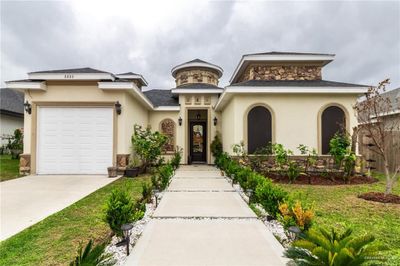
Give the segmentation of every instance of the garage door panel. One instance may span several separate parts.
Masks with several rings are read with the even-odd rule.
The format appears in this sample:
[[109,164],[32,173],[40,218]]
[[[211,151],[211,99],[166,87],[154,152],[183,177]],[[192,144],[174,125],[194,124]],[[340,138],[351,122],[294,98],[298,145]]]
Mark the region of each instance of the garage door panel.
[[38,174],[106,174],[108,166],[112,165],[113,143],[113,108],[61,108],[45,107],[39,108],[38,125],[38,137],[37,170]]

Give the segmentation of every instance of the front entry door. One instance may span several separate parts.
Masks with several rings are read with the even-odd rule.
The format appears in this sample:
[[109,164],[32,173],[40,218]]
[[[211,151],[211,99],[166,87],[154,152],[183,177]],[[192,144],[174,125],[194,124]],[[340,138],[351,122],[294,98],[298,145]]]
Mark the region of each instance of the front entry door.
[[206,147],[207,147],[206,143],[207,135],[206,126],[206,122],[191,122],[190,125],[190,156],[191,162],[206,162]]

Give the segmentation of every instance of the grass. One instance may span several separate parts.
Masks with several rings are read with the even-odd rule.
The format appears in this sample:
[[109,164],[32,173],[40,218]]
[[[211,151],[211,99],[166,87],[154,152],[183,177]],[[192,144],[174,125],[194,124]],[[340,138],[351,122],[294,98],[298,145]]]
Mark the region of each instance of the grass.
[[141,185],[143,181],[149,182],[149,176],[143,176],[134,179],[122,178],[96,191],[84,198],[59,212],[52,215],[12,237],[0,243],[0,265],[66,265],[73,259],[80,241],[86,244],[90,238],[98,242],[109,239],[111,231],[108,226],[103,220],[103,209],[106,199],[112,190],[118,188],[123,188],[128,189],[135,200],[141,198]]
[[[385,188],[385,183],[383,175],[377,173],[375,176],[381,181],[373,184],[357,185],[325,186],[291,185],[279,184],[288,191],[293,192],[294,197],[302,199],[310,203],[314,202],[316,214],[315,221],[315,225],[326,227],[335,227],[341,229],[348,227],[353,228],[355,234],[372,234],[377,238],[376,242],[389,250],[383,251],[383,255],[387,261],[387,265],[400,265],[400,205],[396,204],[387,204],[368,201],[358,198],[357,195],[362,193],[371,191],[384,192]],[[393,191],[393,194],[400,195],[400,185],[397,185]]]
[[11,159],[11,155],[0,155],[0,182],[13,179],[20,177],[19,170],[19,160],[17,159]]

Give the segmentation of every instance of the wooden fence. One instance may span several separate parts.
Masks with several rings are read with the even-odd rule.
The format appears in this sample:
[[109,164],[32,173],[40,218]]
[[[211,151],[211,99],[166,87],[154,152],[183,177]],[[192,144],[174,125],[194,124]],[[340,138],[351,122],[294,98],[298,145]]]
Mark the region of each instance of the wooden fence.
[[[370,166],[375,167],[374,171],[384,172],[384,164],[382,159],[367,146],[368,142],[368,138],[366,138],[364,132],[360,132],[358,139],[358,146],[360,155],[362,155],[365,160],[371,159],[376,161],[370,163]],[[394,131],[391,136],[387,138],[389,148],[387,152],[389,161],[390,171],[394,172],[396,167],[400,166],[400,131]]]

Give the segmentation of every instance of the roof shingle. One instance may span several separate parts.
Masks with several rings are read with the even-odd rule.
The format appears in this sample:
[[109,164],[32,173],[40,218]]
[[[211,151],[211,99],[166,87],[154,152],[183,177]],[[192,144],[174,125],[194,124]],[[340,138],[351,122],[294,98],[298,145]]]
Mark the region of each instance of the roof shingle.
[[24,111],[24,105],[23,107],[24,101],[24,94],[21,92],[10,89],[5,88],[1,88],[3,89],[0,89],[0,110],[10,112],[16,114],[23,115]]
[[152,103],[155,107],[162,106],[179,106],[179,100],[172,95],[171,90],[162,90],[152,89],[154,90],[142,91],[145,95]]

